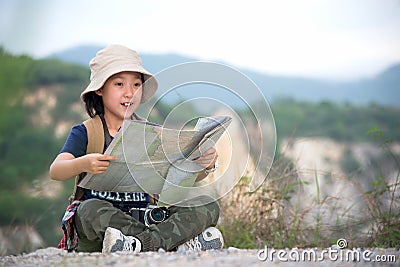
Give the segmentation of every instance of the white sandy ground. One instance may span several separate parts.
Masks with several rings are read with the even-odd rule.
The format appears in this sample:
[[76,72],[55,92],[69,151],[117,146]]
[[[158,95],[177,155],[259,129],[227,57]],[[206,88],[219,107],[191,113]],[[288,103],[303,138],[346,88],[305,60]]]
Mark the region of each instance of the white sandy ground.
[[[165,266],[181,267],[186,266],[250,266],[353,266],[400,266],[400,251],[393,249],[369,249],[370,253],[365,253],[371,261],[366,261],[362,259],[362,253],[360,260],[352,261],[330,259],[328,254],[325,254],[323,260],[304,260],[283,262],[277,258],[278,250],[273,254],[268,250],[269,255],[274,257],[271,262],[271,258],[265,259],[265,255],[259,252],[263,250],[249,250],[230,248],[219,251],[189,252],[180,253],[174,252],[152,252],[140,253],[136,255],[130,254],[115,253],[111,254],[93,253],[68,253],[65,251],[50,247],[45,249],[40,249],[28,254],[0,257],[0,266],[55,266],[59,267],[76,266],[116,266],[120,267],[129,266],[152,266],[156,267]],[[282,259],[289,259],[289,253],[295,255],[292,249],[286,250],[286,254],[282,254]],[[317,253],[321,253],[322,249],[319,249]],[[362,248],[361,253],[367,250]],[[299,250],[300,255],[303,250]]]

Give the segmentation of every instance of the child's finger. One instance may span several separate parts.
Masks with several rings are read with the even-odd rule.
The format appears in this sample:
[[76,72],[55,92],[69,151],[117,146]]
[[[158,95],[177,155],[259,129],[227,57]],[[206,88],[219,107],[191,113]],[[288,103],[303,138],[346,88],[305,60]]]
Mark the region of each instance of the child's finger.
[[105,161],[110,161],[117,160],[117,157],[112,155],[106,154],[102,155],[97,159]]
[[211,155],[216,153],[216,149],[213,147],[212,147],[208,149],[202,154],[205,155]]

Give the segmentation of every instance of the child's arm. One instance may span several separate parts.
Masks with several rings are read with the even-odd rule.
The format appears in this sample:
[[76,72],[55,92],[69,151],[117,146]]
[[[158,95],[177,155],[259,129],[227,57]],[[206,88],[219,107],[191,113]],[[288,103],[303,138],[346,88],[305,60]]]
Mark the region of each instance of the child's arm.
[[65,152],[59,154],[53,162],[50,167],[50,178],[54,180],[66,180],[75,176],[83,172],[89,173],[96,174],[104,173],[107,169],[110,163],[110,160],[114,160],[118,159],[114,156],[103,154],[95,153],[91,154],[87,154],[81,157],[76,158],[70,153]]

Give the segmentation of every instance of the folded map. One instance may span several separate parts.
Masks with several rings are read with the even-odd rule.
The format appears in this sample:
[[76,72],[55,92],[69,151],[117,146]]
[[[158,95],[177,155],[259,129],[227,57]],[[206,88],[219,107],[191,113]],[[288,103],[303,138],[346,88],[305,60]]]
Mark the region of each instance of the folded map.
[[104,153],[114,155],[118,158],[111,162],[106,172],[99,174],[87,174],[78,185],[81,187],[101,191],[128,192],[144,192],[152,194],[158,194],[160,203],[172,204],[184,199],[185,188],[193,186],[198,174],[203,168],[192,161],[214,145],[229,125],[232,119],[227,116],[214,116],[212,117],[199,118],[194,129],[188,130],[171,129],[150,122],[135,120],[126,120]]

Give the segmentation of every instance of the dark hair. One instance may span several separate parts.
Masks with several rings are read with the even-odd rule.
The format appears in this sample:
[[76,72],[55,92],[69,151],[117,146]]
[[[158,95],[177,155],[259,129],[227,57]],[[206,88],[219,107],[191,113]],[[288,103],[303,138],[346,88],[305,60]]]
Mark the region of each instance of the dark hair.
[[85,108],[88,115],[92,118],[96,115],[99,115],[104,113],[104,107],[102,97],[98,95],[93,91],[86,93],[83,98],[83,100],[85,104]]

